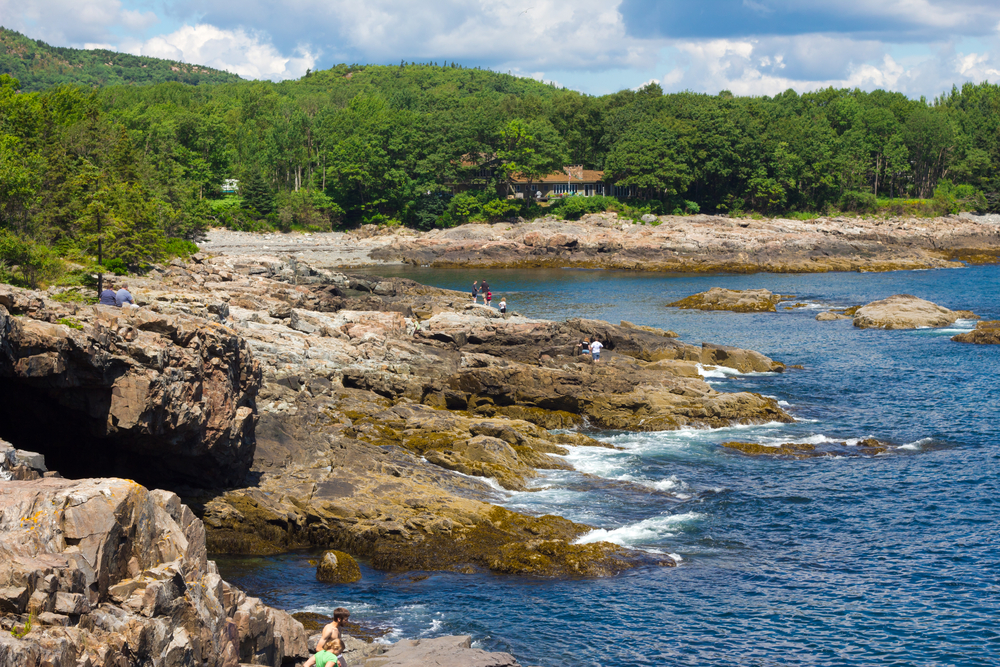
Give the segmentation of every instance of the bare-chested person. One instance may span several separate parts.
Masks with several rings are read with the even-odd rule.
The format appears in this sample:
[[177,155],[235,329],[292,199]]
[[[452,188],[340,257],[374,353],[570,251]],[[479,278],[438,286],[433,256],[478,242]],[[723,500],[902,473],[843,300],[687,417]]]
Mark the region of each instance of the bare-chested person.
[[[324,627],[321,637],[317,643],[316,654],[310,657],[308,661],[305,663],[305,667],[315,667],[318,663],[320,654],[325,652],[334,651],[335,655],[340,655],[343,651],[343,642],[340,631],[340,626],[344,624],[349,617],[350,613],[346,608],[339,607],[334,610],[332,621]],[[340,650],[333,650],[333,644],[336,639],[340,646]]]

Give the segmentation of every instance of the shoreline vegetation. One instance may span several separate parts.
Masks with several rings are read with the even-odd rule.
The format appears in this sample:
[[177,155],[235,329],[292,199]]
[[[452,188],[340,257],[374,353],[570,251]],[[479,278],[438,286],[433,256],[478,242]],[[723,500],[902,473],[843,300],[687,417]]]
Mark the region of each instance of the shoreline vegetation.
[[[701,215],[755,221],[793,220],[807,225],[844,217],[923,221],[964,212],[1000,214],[1000,135],[994,110],[1000,103],[1000,86],[986,83],[956,87],[933,100],[912,100],[896,92],[835,89],[761,97],[664,92],[656,85],[595,97],[529,79],[449,63],[343,64],[286,82],[218,81],[202,67],[192,85],[131,76],[132,69],[190,76],[167,61],[100,63],[94,66],[119,78],[83,77],[104,52],[52,48],[11,31],[2,32],[3,68],[26,79],[0,75],[0,281],[31,287],[88,283],[94,274],[144,270],[153,263],[191,255],[209,227],[254,231],[352,232],[373,225],[385,229],[447,232],[469,225],[616,215],[620,221],[682,224]],[[531,193],[532,184],[572,166],[602,174],[599,197],[566,183],[539,203]],[[739,270],[739,262],[710,270]],[[44,78],[57,65],[58,77]]]

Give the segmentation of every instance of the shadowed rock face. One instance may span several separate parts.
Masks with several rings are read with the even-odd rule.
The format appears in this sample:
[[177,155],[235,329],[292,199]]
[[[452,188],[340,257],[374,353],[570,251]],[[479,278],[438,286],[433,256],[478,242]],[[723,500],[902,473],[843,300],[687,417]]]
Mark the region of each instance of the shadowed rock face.
[[98,306],[80,306],[47,300],[27,291],[0,288],[0,437],[46,455],[50,467],[73,477],[119,474],[155,486],[223,486],[239,483],[251,465],[254,450],[255,398],[262,376],[244,341],[230,329],[199,318],[154,313],[146,309],[120,309]]

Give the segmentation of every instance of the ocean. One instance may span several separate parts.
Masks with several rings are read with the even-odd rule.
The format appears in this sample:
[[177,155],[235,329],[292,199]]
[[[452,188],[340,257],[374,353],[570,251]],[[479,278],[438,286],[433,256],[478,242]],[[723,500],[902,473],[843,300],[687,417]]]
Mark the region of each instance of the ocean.
[[[966,319],[949,328],[898,331],[856,330],[849,321],[817,322],[814,315],[828,308],[858,305],[899,293],[913,294],[953,309],[971,310],[985,319],[1000,319],[1000,266],[884,273],[686,275],[566,270],[441,270],[391,266],[369,271],[465,291],[474,279],[488,279],[496,302],[505,295],[510,311],[555,320],[578,317],[631,322],[675,330],[686,343],[712,342],[754,349],[796,368],[779,374],[743,374],[704,368],[705,378],[721,391],[749,390],[777,398],[797,423],[651,433],[591,432],[621,449],[572,448],[567,457],[576,471],[545,471],[526,493],[497,492],[495,502],[523,512],[559,514],[597,527],[586,538],[675,555],[678,568],[641,568],[607,579],[560,580],[443,573],[386,574],[361,563],[363,578],[357,584],[334,586],[317,583],[307,553],[219,560],[223,576],[270,604],[293,611],[331,612],[336,605],[350,608],[353,619],[391,629],[385,640],[469,633],[478,648],[511,652],[526,665],[1000,665],[1000,555],[998,537],[1000,490],[1000,348],[951,342],[952,334],[975,327]],[[714,286],[736,289],[762,288],[792,296],[772,314],[680,311],[665,304]],[[892,443],[885,454],[794,459],[753,458],[720,446],[721,442],[805,443],[851,451],[859,439],[870,437]]]

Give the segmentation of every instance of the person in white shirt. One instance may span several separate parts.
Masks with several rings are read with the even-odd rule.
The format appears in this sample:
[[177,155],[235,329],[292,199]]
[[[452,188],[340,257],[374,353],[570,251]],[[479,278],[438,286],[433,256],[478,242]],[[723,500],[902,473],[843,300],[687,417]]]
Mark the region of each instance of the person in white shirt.
[[589,348],[590,349],[591,357],[595,363],[600,360],[600,353],[603,346],[601,342],[595,337]]

